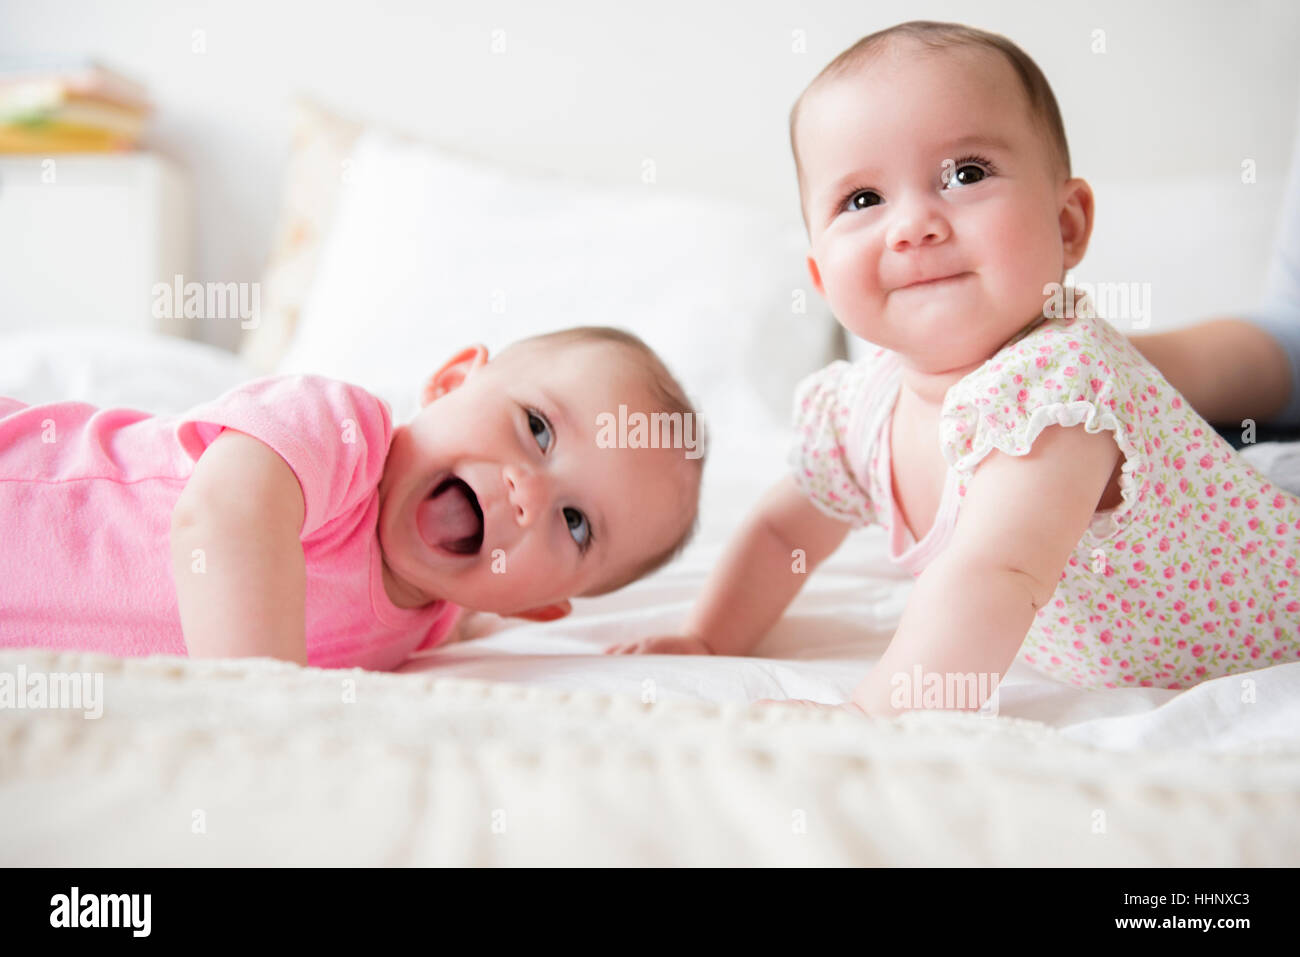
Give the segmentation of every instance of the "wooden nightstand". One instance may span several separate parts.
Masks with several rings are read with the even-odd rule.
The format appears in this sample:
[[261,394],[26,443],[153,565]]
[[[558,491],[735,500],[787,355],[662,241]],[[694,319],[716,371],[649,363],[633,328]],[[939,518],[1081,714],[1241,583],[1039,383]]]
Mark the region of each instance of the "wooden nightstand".
[[171,161],[151,153],[116,154],[53,154],[48,157],[0,155],[0,333],[42,331],[80,327],[137,332],[151,331],[191,338],[194,321],[154,317],[154,285],[173,282],[175,275],[190,276],[192,267],[191,194],[187,175]]

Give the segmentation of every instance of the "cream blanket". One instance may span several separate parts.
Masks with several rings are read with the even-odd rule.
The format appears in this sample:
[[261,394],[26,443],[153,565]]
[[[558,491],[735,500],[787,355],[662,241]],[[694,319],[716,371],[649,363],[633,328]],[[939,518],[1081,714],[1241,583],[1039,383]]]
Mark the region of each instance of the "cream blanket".
[[825,713],[679,700],[645,703],[638,697],[409,674],[317,670],[265,659],[223,662],[8,651],[0,654],[0,672],[102,672],[102,717],[89,719],[77,710],[0,709],[0,864],[17,865],[1295,865],[1300,862],[1300,751],[1278,746],[1229,755],[1171,751],[1115,752],[1072,742],[1047,725],[1016,718],[918,712],[888,721]]

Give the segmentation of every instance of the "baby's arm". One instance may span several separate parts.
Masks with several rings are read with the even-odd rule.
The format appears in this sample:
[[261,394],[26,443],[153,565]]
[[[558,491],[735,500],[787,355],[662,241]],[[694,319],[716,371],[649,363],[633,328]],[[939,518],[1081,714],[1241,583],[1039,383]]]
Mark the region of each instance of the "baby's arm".
[[1244,319],[1219,318],[1164,332],[1129,336],[1132,343],[1192,405],[1196,412],[1211,423],[1238,423],[1247,418],[1266,421],[1281,413],[1287,406],[1293,387],[1289,354],[1268,331]]
[[[1038,609],[1050,599],[1070,556],[1087,529],[1121,452],[1109,430],[1090,434],[1081,427],[1048,426],[1036,440],[1028,455],[1015,457],[994,451],[978,466],[970,480],[951,543],[919,576],[893,639],[879,662],[854,691],[853,701],[870,715],[891,716],[897,713],[891,701],[895,675],[907,698],[896,710],[909,710],[915,665],[920,665],[923,681],[934,675],[948,688],[947,675],[989,675],[989,694],[1014,660]],[[973,711],[984,703],[979,700],[963,705]],[[961,702],[944,702],[942,707],[954,708]]]
[[184,637],[191,657],[273,657],[306,665],[305,612],[305,561],[300,535],[304,517],[304,499],[299,482],[287,463],[266,444],[244,433],[226,429],[203,451],[173,510],[170,534],[173,570]]
[[[819,512],[789,476],[770,489],[730,543],[688,619],[683,636],[687,642],[697,642],[714,655],[747,655],[795,598],[810,572],[841,544],[852,526]],[[668,638],[636,643],[629,650],[679,651]]]

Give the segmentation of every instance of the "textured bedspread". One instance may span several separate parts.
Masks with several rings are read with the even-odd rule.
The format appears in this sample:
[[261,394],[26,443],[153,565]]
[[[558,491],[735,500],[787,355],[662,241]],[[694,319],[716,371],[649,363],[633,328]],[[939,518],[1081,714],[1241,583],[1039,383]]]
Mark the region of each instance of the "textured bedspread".
[[[102,717],[86,719],[79,710],[0,709],[0,864],[1121,864],[1300,865],[1300,661],[1205,683],[1182,692],[1137,688],[1087,693],[1013,664],[999,691],[1000,717],[915,713],[890,722],[747,705],[764,696],[843,701],[887,646],[913,584],[888,563],[879,529],[856,534],[812,576],[787,614],[749,658],[600,655],[607,644],[677,629],[747,509],[783,469],[784,432],[754,428],[722,435],[707,467],[698,539],[674,565],[615,594],[577,602],[573,617],[544,625],[471,617],[468,640],[410,662],[398,674],[322,671],[271,661],[130,660],[28,651],[0,652],[0,674],[85,671],[103,675]],[[7,341],[0,390],[34,401],[73,397],[165,411],[182,409],[241,380],[245,371],[182,342],[119,344],[78,340],[17,348]],[[1300,489],[1300,447],[1251,449],[1278,484]]]
[[1046,724],[1013,718],[919,712],[886,722],[837,714],[676,700],[647,704],[635,696],[566,691],[470,680],[310,669],[268,660],[221,662],[7,652],[0,655],[0,672],[103,672],[102,716],[88,719],[75,710],[5,709],[0,716],[0,862],[7,865],[371,864],[376,865],[611,864],[1294,865],[1300,862],[1300,752],[1279,747],[1232,755],[1104,750],[1071,741]]

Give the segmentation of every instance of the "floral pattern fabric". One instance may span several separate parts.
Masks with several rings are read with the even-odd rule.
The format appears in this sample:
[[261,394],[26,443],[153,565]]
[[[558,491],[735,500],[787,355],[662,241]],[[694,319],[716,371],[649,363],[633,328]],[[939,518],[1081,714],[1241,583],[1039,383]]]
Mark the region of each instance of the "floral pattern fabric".
[[[1276,487],[1238,455],[1116,328],[1093,314],[1084,301],[1072,317],[1044,318],[952,387],[945,398],[937,439],[958,487],[957,517],[971,475],[992,450],[1023,456],[1050,424],[1112,433],[1123,456],[1118,507],[1098,512],[1069,559],[1053,596],[1038,612],[1017,657],[1039,671],[1079,687],[1186,687],[1211,678],[1300,658],[1300,593],[1295,572],[1300,550],[1300,500]],[[891,492],[849,460],[876,461],[870,443],[888,442],[888,432],[864,406],[893,398],[876,380],[891,354],[882,349],[856,363],[836,362],[802,382],[795,403],[796,439],[789,458],[797,482],[819,509],[858,526],[880,523],[891,510],[878,500]],[[849,454],[855,442],[866,450]]]

